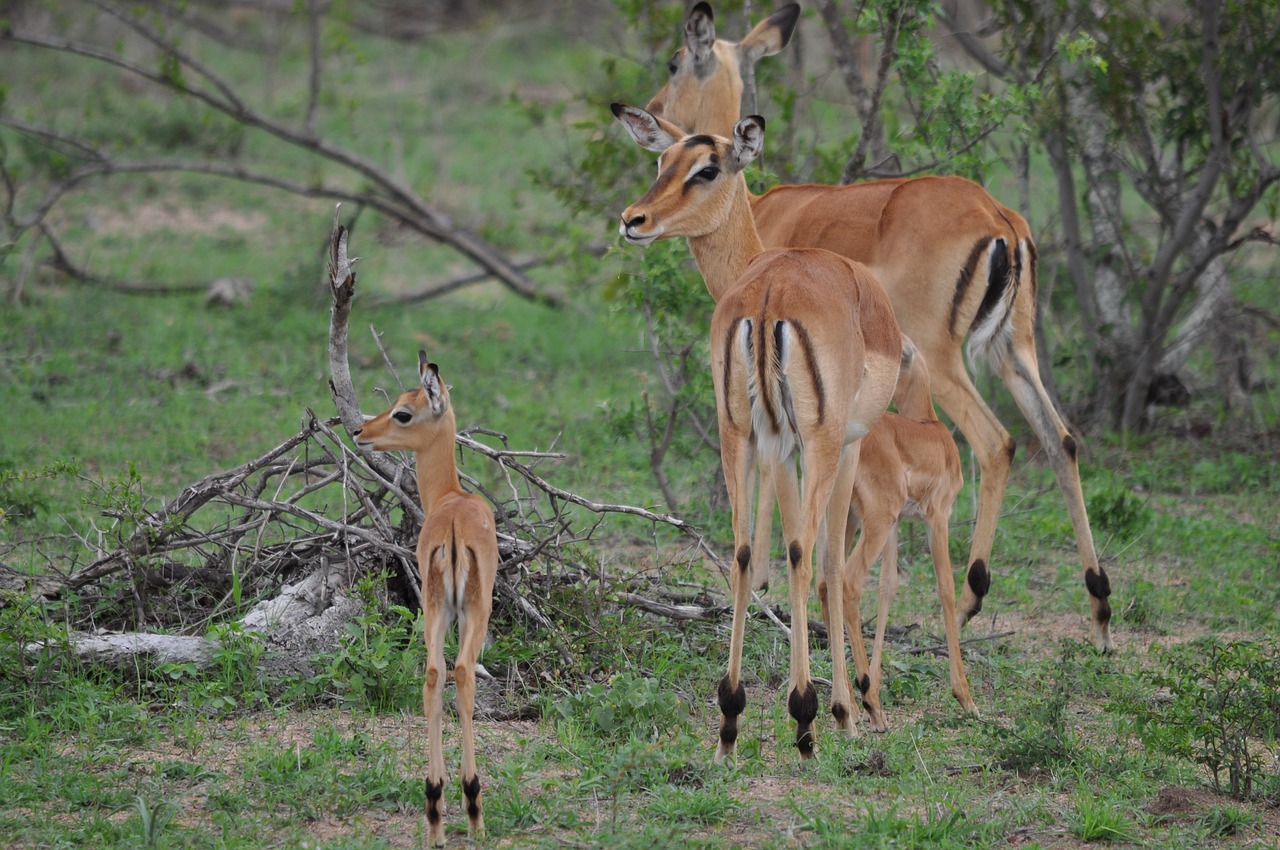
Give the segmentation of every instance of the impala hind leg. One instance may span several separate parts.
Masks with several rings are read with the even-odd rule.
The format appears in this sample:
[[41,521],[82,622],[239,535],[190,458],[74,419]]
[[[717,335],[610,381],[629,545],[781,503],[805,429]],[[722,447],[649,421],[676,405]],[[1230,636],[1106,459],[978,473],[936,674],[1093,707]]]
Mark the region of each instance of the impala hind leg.
[[[886,541],[892,536],[896,547],[895,522],[892,516],[882,516],[868,512],[868,516],[863,519],[862,532],[848,560],[843,587],[845,615],[856,672],[855,682],[861,695],[862,708],[867,712],[871,730],[882,733],[889,727],[879,699],[879,649],[883,636],[879,618],[872,659],[868,659],[861,624],[861,601],[863,589],[872,564],[880,551],[887,551]],[[893,596],[885,594],[885,572],[889,570],[891,563],[887,556],[881,566],[881,588],[878,604],[882,610]],[[896,559],[892,564],[896,572]],[[896,574],[893,583],[896,589]]]
[[1062,421],[1040,380],[1033,348],[1028,355],[1018,348],[1001,369],[1001,375],[1024,416],[1032,426],[1051,465],[1065,499],[1076,538],[1077,548],[1091,605],[1091,640],[1098,651],[1107,652],[1115,649],[1110,632],[1111,607],[1108,600],[1110,589],[1108,576],[1099,563],[1086,510],[1079,474],[1076,442]]
[[[459,620],[460,637],[455,672],[458,706],[463,744],[463,756],[461,776],[462,787],[471,836],[482,838],[485,833],[481,801],[481,787],[476,766],[473,722],[476,688],[476,665],[485,637],[491,606],[483,606],[481,610]],[[479,581],[474,571],[469,581]]]
[[718,687],[718,701],[722,716],[715,761],[722,762],[734,756],[738,731],[738,720],[745,708],[746,696],[741,674],[746,614],[750,599],[752,554],[748,524],[754,450],[746,439],[729,429],[721,422],[721,457],[726,486],[732,510],[735,550],[734,562],[730,567],[730,582],[733,599],[733,619],[728,668]]
[[[829,500],[826,517],[826,543],[820,555],[823,567],[819,590],[821,602],[823,584],[835,587],[846,585],[845,535],[854,477],[859,459],[860,443],[855,443],[845,448]],[[844,599],[838,598],[833,606],[830,601],[823,605],[823,614],[828,633],[828,641],[832,657],[832,691],[831,712],[837,728],[849,734],[857,734],[849,677],[845,656],[845,623],[851,618],[849,639],[855,646],[860,645],[861,638],[857,607],[850,613],[845,607]],[[805,598],[807,603],[808,592],[806,587]]]
[[437,575],[435,582],[424,582],[424,589],[427,600],[424,613],[424,632],[427,644],[427,666],[423,691],[424,709],[428,722],[428,773],[425,783],[426,810],[429,843],[433,846],[443,846],[445,842],[443,819],[443,791],[446,776],[443,753],[443,732],[442,728],[443,696],[446,674],[443,646],[449,622],[440,600],[442,592]]

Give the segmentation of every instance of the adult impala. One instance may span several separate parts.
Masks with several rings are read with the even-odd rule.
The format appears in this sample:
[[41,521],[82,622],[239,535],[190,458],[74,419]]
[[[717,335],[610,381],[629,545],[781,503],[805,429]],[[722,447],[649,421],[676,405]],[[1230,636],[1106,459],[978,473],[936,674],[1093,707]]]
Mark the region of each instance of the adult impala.
[[[948,548],[950,515],[963,481],[958,449],[947,427],[936,418],[930,393],[930,379],[925,359],[904,336],[902,365],[894,397],[897,413],[887,412],[863,440],[858,471],[855,479],[846,538],[851,539],[856,523],[863,527],[852,553],[843,586],[843,609],[853,651],[858,685],[873,730],[885,731],[888,725],[880,702],[881,660],[888,615],[898,584],[897,553],[899,520],[912,517],[925,521],[934,568],[950,665],[950,683],[953,695],[966,712],[977,714],[964,671],[955,612],[955,588]],[[860,613],[861,592],[872,562],[883,553],[876,629],[872,656],[868,662],[862,637]],[[819,594],[828,621],[827,587],[820,581]]]
[[[862,438],[884,414],[896,384],[902,349],[901,335],[886,293],[862,265],[822,249],[764,250],[753,223],[742,171],[762,148],[764,121],[755,115],[737,123],[731,139],[706,135],[672,136],[646,111],[614,103],[613,112],[642,147],[659,152],[659,176],[645,195],[622,213],[621,234],[632,244],[647,245],[660,238],[685,237],[716,305],[711,324],[711,359],[723,470],[733,517],[735,567],[730,568],[734,611],[728,670],[717,689],[722,716],[718,759],[734,754],[738,718],[746,703],[740,667],[752,562],[749,526],[751,488],[756,460],[794,474],[797,457],[803,470],[798,511],[784,503],[782,522],[788,550],[792,620],[788,709],[797,723],[796,744],[802,757],[811,757],[817,700],[809,669],[806,605],[813,575],[812,557],[821,521],[827,519],[828,539],[822,577],[840,587],[845,570],[843,554],[844,527]],[[833,664],[832,714],[841,729],[853,729],[849,682],[844,654],[842,594],[831,594],[829,630]]]
[[462,786],[472,836],[484,835],[480,785],[475,762],[473,720],[477,659],[485,639],[499,557],[493,511],[482,497],[461,490],[454,459],[456,424],[447,387],[441,381],[437,366],[419,352],[420,387],[400,395],[392,406],[352,433],[360,447],[380,451],[409,450],[415,453],[417,483],[425,518],[417,544],[424,608],[424,632],[428,653],[423,696],[428,725],[429,766],[425,785],[429,840],[434,845],[444,844],[442,795],[445,778],[442,737],[443,691],[447,672],[443,652],[446,634],[455,619],[458,623],[459,639],[454,674],[463,743]]
[[[1026,220],[963,177],[929,177],[872,181],[848,186],[784,185],[748,199],[760,238],[769,247],[822,247],[865,264],[887,290],[903,330],[923,352],[933,372],[935,399],[968,440],[980,468],[978,507],[967,572],[957,613],[960,626],[979,612],[990,583],[989,564],[999,512],[1015,448],[1014,441],[977,392],[966,370],[961,348],[967,336],[969,360],[986,362],[1007,386],[1048,457],[1067,504],[1091,605],[1091,638],[1097,650],[1111,651],[1109,580],[1097,557],[1079,480],[1077,445],[1040,380],[1034,337],[1036,314],[1036,251]],[[686,44],[672,57],[670,81],[649,101],[649,110],[666,122],[667,133],[725,133],[738,114],[744,65],[784,47],[794,25],[792,6],[774,13],[737,44],[716,39],[711,7],[701,2],[690,11],[684,29]],[[762,496],[756,539],[758,556],[767,557],[768,526],[772,519],[771,499]],[[742,45],[778,45],[773,51]]]

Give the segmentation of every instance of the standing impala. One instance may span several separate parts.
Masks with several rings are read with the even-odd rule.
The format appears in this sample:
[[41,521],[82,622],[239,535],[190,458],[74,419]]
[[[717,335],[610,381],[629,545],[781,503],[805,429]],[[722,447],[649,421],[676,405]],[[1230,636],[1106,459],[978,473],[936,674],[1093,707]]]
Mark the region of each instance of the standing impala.
[[[884,731],[889,727],[880,703],[881,662],[888,612],[898,587],[897,559],[898,525],[901,517],[925,520],[941,606],[950,666],[950,682],[953,695],[965,711],[976,714],[964,670],[955,615],[955,588],[948,548],[950,513],[963,482],[959,452],[946,426],[936,418],[930,394],[929,372],[923,357],[904,336],[902,365],[894,398],[898,413],[887,412],[863,440],[850,509],[846,539],[851,539],[858,522],[863,529],[852,552],[843,587],[843,609],[855,661],[859,690],[873,730]],[[873,654],[868,662],[862,637],[860,613],[861,593],[872,562],[883,553]],[[825,582],[818,583],[825,619],[830,622]]]
[[482,497],[462,491],[453,455],[457,429],[447,387],[441,381],[436,364],[427,362],[425,352],[419,351],[420,387],[401,394],[393,405],[352,433],[359,447],[379,451],[412,450],[415,454],[417,484],[425,518],[416,548],[421,578],[428,656],[423,696],[429,731],[429,765],[425,789],[430,843],[444,845],[442,794],[445,778],[442,737],[443,692],[446,674],[443,650],[447,631],[456,618],[460,642],[454,670],[463,743],[462,783],[471,834],[484,835],[480,784],[475,764],[473,721],[477,659],[485,639],[499,557],[493,511]]
[[[831,252],[815,249],[764,250],[753,223],[742,171],[762,148],[764,121],[755,115],[736,124],[731,139],[706,135],[672,136],[646,111],[614,103],[613,112],[642,147],[659,152],[659,176],[645,195],[622,213],[621,234],[632,244],[647,245],[660,238],[685,237],[716,305],[711,324],[711,360],[723,470],[733,518],[735,566],[730,569],[734,611],[728,671],[717,689],[722,716],[718,760],[734,754],[738,717],[746,706],[741,664],[752,560],[749,523],[752,478],[757,461],[794,475],[797,458],[804,475],[798,511],[784,499],[783,525],[789,559],[792,621],[788,710],[797,723],[796,744],[803,758],[811,757],[817,700],[809,668],[806,607],[813,574],[812,557],[821,521],[827,519],[828,539],[822,577],[839,588],[844,574],[843,536],[861,439],[883,415],[896,385],[902,349],[902,337],[885,292],[863,266]],[[852,731],[854,719],[844,650],[842,593],[829,598],[833,690],[831,712],[840,728]]]
[[[1036,250],[1025,219],[996,201],[978,185],[960,177],[889,179],[844,186],[782,185],[748,199],[762,244],[772,247],[822,247],[863,263],[886,288],[903,330],[924,354],[933,371],[935,399],[966,437],[979,463],[979,499],[968,567],[957,616],[961,625],[978,613],[990,584],[988,561],[1016,444],[974,388],[961,351],[966,336],[969,361],[986,361],[1009,389],[1047,455],[1067,503],[1092,609],[1091,637],[1098,651],[1112,651],[1108,576],[1098,561],[1079,479],[1076,444],[1040,380],[1034,337],[1036,314]],[[711,7],[701,2],[690,11],[684,29],[686,45],[671,58],[671,79],[648,103],[670,133],[725,133],[737,117],[742,89],[742,67],[784,47],[794,25],[793,6],[777,11],[736,44],[716,39]],[[766,558],[773,499],[763,492],[756,536],[757,556]],[[757,48],[759,44],[778,45],[771,52]]]

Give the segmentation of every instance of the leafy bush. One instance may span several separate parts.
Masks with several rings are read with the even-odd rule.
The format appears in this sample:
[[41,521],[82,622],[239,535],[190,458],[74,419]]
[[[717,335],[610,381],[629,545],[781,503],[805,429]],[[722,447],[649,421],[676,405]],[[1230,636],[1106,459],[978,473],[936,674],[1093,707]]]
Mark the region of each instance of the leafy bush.
[[1280,642],[1270,639],[1261,642],[1200,640],[1179,647],[1157,649],[1163,668],[1146,674],[1149,683],[1159,696],[1147,702],[1128,706],[1137,733],[1149,749],[1193,760],[1209,770],[1216,790],[1226,790],[1237,799],[1248,799],[1259,789],[1263,796],[1280,796],[1280,774],[1276,774],[1276,745],[1280,737]]
[[983,721],[983,728],[996,759],[1009,769],[1016,770],[1058,767],[1076,762],[1084,749],[1078,733],[1069,726],[1067,712],[1071,694],[1078,692],[1079,661],[1076,657],[1077,645],[1063,640],[1059,657],[1049,675],[1045,677],[1042,687],[1035,691],[1022,703],[1009,706],[1008,713],[1014,723],[1011,728],[992,721]]
[[422,620],[404,606],[386,604],[378,600],[375,589],[386,582],[386,575],[365,575],[353,590],[365,600],[363,612],[347,624],[338,649],[323,656],[324,669],[312,683],[333,690],[343,705],[385,712],[405,708],[420,708],[423,676],[421,668],[423,653],[412,651],[417,645],[412,636],[422,634]]

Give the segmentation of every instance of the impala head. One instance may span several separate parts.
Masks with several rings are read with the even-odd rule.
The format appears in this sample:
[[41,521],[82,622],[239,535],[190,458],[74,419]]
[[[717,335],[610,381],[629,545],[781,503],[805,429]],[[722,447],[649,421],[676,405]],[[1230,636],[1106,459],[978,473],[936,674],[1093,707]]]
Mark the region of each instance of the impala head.
[[378,451],[415,450],[438,439],[447,439],[452,443],[456,426],[449,398],[448,387],[441,381],[436,364],[428,362],[425,352],[419,350],[420,386],[401,394],[390,408],[371,419],[353,432],[353,438],[360,447]]
[[737,194],[747,192],[741,173],[762,149],[765,121],[759,115],[746,118],[734,125],[731,139],[708,135],[684,135],[678,128],[642,109],[615,103],[612,107],[613,113],[641,147],[660,153],[658,178],[642,198],[623,211],[620,232],[627,241],[639,245],[647,245],[660,238],[703,236],[716,231],[724,222]]
[[902,338],[902,355],[898,380],[894,393],[894,400],[899,413],[913,419],[932,419],[936,417],[931,396],[931,380],[926,360],[910,339],[904,334]]
[[685,46],[677,50],[668,64],[669,80],[647,105],[648,111],[694,133],[728,134],[739,117],[745,72],[763,57],[777,53],[787,44],[794,30],[800,11],[798,3],[784,6],[752,29],[742,40],[736,43],[716,38],[713,12],[707,2],[700,2],[689,11],[684,27]]

